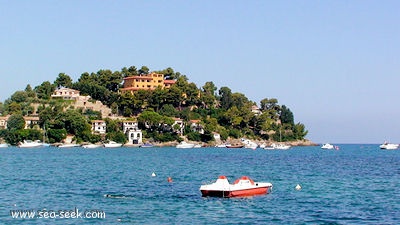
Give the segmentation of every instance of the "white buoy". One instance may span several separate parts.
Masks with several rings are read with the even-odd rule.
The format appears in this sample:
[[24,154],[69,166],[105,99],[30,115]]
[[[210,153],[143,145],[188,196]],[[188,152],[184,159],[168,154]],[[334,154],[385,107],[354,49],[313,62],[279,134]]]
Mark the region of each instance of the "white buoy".
[[297,184],[295,188],[297,190],[301,190],[303,188],[299,185],[301,184]]
[[151,176],[154,177],[156,176],[155,172],[153,172]]

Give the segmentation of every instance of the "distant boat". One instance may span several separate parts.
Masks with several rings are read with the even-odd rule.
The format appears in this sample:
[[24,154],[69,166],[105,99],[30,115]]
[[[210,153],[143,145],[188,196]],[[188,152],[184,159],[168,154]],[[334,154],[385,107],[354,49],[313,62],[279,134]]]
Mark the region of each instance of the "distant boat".
[[274,143],[269,146],[264,147],[264,149],[269,150],[287,150],[291,148],[291,147],[292,146],[288,145],[282,143],[276,144]]
[[62,144],[57,147],[61,148],[67,148],[80,147],[81,145],[80,144],[66,143],[67,144]]
[[244,148],[249,148],[255,150],[258,146],[258,144],[250,140],[244,139],[242,141],[243,145],[244,143]]
[[150,148],[155,146],[149,143],[146,143],[141,145],[138,147],[145,148]]
[[191,143],[188,143],[184,141],[183,140],[180,144],[176,145],[176,148],[194,148],[195,144]]
[[395,144],[389,143],[385,141],[381,146],[380,144],[380,149],[393,150],[398,148],[399,146],[399,144]]
[[96,144],[88,144],[84,145],[81,147],[90,149],[102,147],[102,145]]
[[198,144],[194,145],[194,148],[201,148],[203,146],[201,144]]
[[228,146],[230,146],[230,144],[218,144],[220,145],[216,145],[215,147],[220,148],[224,148]]
[[322,145],[321,148],[324,149],[334,149],[334,146],[328,143],[326,143]]
[[222,197],[226,198],[237,197],[245,197],[257,195],[268,194],[272,189],[273,184],[265,182],[255,182],[247,176],[244,176],[238,179],[231,185],[228,180],[225,176],[219,176],[215,183],[202,185],[199,187],[203,197]]
[[275,149],[282,150],[287,150],[291,148],[291,146],[290,145],[282,144],[278,144],[274,146]]
[[118,143],[113,141],[109,141],[109,142],[104,144],[104,147],[110,148],[114,148],[121,147],[122,145],[122,143]]
[[243,145],[226,145],[226,148],[242,148],[245,146]]
[[30,148],[41,147],[43,146],[42,142],[41,142],[38,140],[34,141],[30,140],[25,140],[19,144],[18,147],[23,148]]

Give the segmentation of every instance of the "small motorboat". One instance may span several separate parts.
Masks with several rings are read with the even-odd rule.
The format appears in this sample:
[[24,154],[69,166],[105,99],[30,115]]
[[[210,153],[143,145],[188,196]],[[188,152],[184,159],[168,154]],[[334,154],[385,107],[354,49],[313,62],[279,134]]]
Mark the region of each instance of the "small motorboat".
[[69,143],[65,143],[57,146],[60,148],[70,148],[78,147],[82,146],[79,144]]
[[150,143],[146,143],[141,145],[138,147],[145,148],[150,148],[155,146]]
[[389,143],[385,141],[381,146],[380,144],[380,149],[393,150],[398,148],[399,146],[399,144],[397,144]]
[[[273,147],[273,149],[283,150],[287,150],[291,148],[291,146],[289,145],[287,145],[283,143],[279,143],[277,144],[273,143],[271,146]],[[270,149],[266,147],[266,148],[263,149]]]
[[43,146],[41,142],[42,141],[36,140],[37,141],[28,140],[24,140],[23,142],[18,145],[18,147],[23,148],[32,148],[41,147]]
[[250,196],[267,194],[271,192],[273,186],[271,183],[261,182],[255,182],[247,176],[243,176],[235,181],[234,184],[230,184],[225,176],[219,176],[216,182],[211,184],[201,185],[200,190],[204,198],[208,196],[213,197],[222,197],[226,198],[235,197],[245,197]]
[[334,146],[328,143],[326,143],[322,145],[321,148],[324,149],[334,149]]
[[87,145],[82,145],[83,148],[90,149],[102,147],[102,145],[96,144],[85,144]]
[[195,144],[191,143],[189,143],[182,141],[180,144],[176,145],[176,148],[194,148]]
[[122,146],[122,143],[118,143],[114,141],[109,141],[108,143],[104,143],[104,147],[109,148],[117,148]]

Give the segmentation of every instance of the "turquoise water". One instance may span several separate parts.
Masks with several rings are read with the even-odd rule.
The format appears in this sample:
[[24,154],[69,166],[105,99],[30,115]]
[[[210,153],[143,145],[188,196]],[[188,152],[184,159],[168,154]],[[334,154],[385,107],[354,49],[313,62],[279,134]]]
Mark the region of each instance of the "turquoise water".
[[[210,148],[192,149],[158,148],[82,149],[83,148],[61,149],[53,147],[38,149],[20,149],[15,147],[0,149],[0,218],[1,224],[400,224],[400,150],[380,150],[378,145],[340,145],[340,150],[323,150],[318,147],[298,147],[284,151]],[[271,182],[274,186],[271,194],[256,197],[235,199],[203,198],[199,190],[201,184],[214,181],[220,175],[226,175],[231,182],[245,174],[257,181]],[[14,219],[10,214],[10,210],[58,211],[76,209],[80,211],[97,209],[105,213],[106,219],[65,219],[58,218]],[[303,187],[299,192],[295,188],[297,183]],[[167,177],[172,177],[173,183],[167,182]],[[153,171],[158,176],[152,177]]]

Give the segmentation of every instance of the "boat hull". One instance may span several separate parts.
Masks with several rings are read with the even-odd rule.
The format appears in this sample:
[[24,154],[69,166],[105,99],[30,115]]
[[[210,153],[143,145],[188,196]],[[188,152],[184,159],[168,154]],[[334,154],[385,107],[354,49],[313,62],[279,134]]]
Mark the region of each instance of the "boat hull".
[[251,196],[262,195],[270,193],[271,187],[261,187],[259,188],[255,188],[239,190],[227,190],[229,191],[221,190],[201,190],[202,196],[203,197],[220,197],[224,198],[243,197],[247,197]]
[[245,146],[243,145],[227,145],[226,148],[242,148]]
[[122,147],[122,144],[118,143],[116,144],[104,144],[104,147],[109,148],[115,148]]
[[240,177],[242,178],[236,180],[233,184],[230,184],[225,176],[221,176],[213,183],[209,184],[201,185],[200,190],[203,197],[222,197],[226,198],[237,197],[246,197],[250,196],[268,194],[272,189],[272,184],[264,182],[255,182],[247,176]]
[[79,147],[82,145],[78,144],[64,144],[57,146],[60,148],[68,148]]

